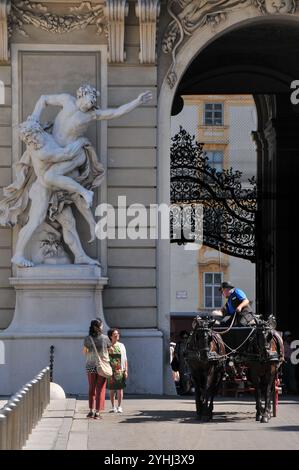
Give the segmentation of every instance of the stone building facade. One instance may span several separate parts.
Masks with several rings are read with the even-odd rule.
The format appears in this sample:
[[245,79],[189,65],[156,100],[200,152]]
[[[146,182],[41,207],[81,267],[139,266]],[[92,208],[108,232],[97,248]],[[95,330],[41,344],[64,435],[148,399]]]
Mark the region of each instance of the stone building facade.
[[[149,90],[154,94],[151,102],[116,120],[91,126],[88,136],[96,148],[106,169],[106,179],[99,189],[96,202],[107,202],[115,206],[119,195],[125,195],[127,205],[137,202],[146,205],[169,202],[169,177],[170,119],[172,105],[182,79],[192,62],[212,42],[229,34],[252,28],[265,32],[264,25],[277,31],[283,28],[294,32],[292,45],[299,28],[297,0],[271,2],[267,0],[227,0],[218,4],[184,0],[100,0],[82,3],[69,0],[33,1],[0,0],[0,96],[4,97],[0,103],[0,188],[7,186],[14,177],[13,165],[20,159],[21,151],[16,126],[30,114],[39,96],[45,93],[73,93],[82,82],[89,82],[101,91],[100,107],[116,107],[134,98],[142,91]],[[103,275],[109,278],[108,286],[104,290],[104,311],[107,324],[121,328],[123,341],[128,345],[131,369],[128,390],[132,392],[173,393],[168,361],[168,350],[170,327],[170,246],[168,240],[105,240],[89,246],[85,227],[78,218],[79,231],[88,254],[101,260]],[[0,228],[0,326],[3,335],[13,318],[15,306],[15,291],[8,279],[17,274],[12,271],[11,261],[18,229]],[[275,109],[272,98],[266,96],[259,101],[259,138],[269,119],[274,119]],[[274,291],[268,287],[276,282],[273,265],[264,261],[262,272],[267,276],[268,293]],[[281,80],[288,87],[290,77],[297,78],[289,71],[296,61],[290,61],[288,73],[273,72],[273,80]],[[270,244],[275,245],[270,217],[263,220]],[[272,130],[268,128],[267,154],[271,155]],[[36,367],[45,366],[50,338],[42,360]],[[83,371],[80,390],[65,390],[71,392],[81,392],[85,386]],[[259,152],[265,156],[265,143],[260,141]],[[46,119],[53,117],[53,110],[49,110]],[[269,34],[269,44],[275,39]]]

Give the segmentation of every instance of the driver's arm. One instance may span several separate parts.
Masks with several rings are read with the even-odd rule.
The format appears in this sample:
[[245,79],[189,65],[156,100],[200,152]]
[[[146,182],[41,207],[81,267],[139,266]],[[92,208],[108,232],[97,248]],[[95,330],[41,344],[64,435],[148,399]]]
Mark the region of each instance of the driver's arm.
[[249,301],[246,297],[238,306],[236,309],[237,312],[240,313],[244,307],[248,306],[249,305]]
[[219,309],[217,309],[212,311],[212,313],[214,316],[218,316],[222,317],[225,313],[223,308]]

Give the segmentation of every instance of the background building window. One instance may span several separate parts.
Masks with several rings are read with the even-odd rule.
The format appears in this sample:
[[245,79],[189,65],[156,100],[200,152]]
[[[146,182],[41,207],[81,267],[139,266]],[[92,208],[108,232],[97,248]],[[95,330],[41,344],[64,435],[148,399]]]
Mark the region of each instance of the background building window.
[[209,126],[222,126],[223,124],[223,104],[221,103],[205,103],[204,108],[204,125]]
[[207,271],[204,275],[204,302],[205,308],[220,308],[222,305],[222,295],[219,290],[222,280],[222,273],[209,273]]
[[208,162],[211,167],[216,169],[218,171],[222,171],[223,167],[223,157],[224,159],[223,151],[205,151],[206,155],[208,158]]

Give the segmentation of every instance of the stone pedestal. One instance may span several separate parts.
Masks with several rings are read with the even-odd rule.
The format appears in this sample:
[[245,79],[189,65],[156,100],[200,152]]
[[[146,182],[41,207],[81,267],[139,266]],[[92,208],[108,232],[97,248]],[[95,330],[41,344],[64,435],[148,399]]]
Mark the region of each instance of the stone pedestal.
[[29,268],[18,268],[16,278],[9,278],[16,291],[16,305],[14,318],[6,333],[10,333],[15,335],[29,333],[43,334],[48,333],[55,334],[86,334],[91,320],[96,317],[103,318],[102,295],[102,289],[109,279],[101,277],[101,270],[98,266],[76,265],[57,266],[45,265]]
[[[83,338],[87,335],[90,322],[95,316],[104,319],[102,303],[102,290],[108,279],[101,277],[101,269],[96,266],[76,265],[56,266],[42,265],[31,268],[18,268],[16,277],[9,279],[16,291],[16,305],[14,317],[12,323],[0,336],[0,340],[4,346],[4,364],[0,368],[0,394],[7,395],[13,393],[22,385],[32,378],[35,374],[49,363],[49,356],[50,346],[54,345],[54,381],[63,387],[66,393],[87,393],[87,383],[84,369],[85,359],[82,353]],[[104,332],[108,328],[104,323]]]
[[[105,322],[102,304],[102,290],[108,279],[102,277],[100,268],[93,266],[64,265],[60,266],[41,265],[31,268],[18,268],[16,277],[9,279],[16,291],[16,307],[12,323],[4,332],[0,333],[0,343],[4,352],[4,359],[0,365],[0,395],[9,395],[14,393],[44,367],[49,364],[50,354],[50,346],[54,346],[53,380],[69,394],[87,394],[88,387],[85,369],[85,358],[82,353],[83,339],[88,333],[90,321],[99,316],[104,322],[104,334],[108,328]],[[126,393],[144,393],[159,394],[163,393],[163,359],[162,332],[156,329],[138,329],[121,329],[121,340],[126,346],[129,364],[129,377],[126,389]]]

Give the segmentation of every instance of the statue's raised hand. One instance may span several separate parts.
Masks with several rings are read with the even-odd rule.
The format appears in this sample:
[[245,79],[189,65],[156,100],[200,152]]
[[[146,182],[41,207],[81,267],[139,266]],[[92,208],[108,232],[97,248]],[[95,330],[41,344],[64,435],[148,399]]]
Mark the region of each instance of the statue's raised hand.
[[147,92],[141,93],[138,97],[138,101],[139,99],[140,104],[145,104],[152,100],[152,93],[149,91],[145,91]]

